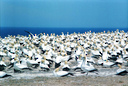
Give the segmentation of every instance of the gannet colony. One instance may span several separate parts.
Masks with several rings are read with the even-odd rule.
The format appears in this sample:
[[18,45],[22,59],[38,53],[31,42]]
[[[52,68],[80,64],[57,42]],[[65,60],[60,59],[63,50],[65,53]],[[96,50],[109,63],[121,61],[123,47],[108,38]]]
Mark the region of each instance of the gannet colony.
[[[72,76],[85,75],[85,76],[92,75],[96,75],[98,76],[103,75],[103,76],[107,74],[110,75],[116,75],[114,76],[124,75],[126,76],[128,72],[128,33],[123,31],[116,30],[116,31],[101,32],[95,33],[90,31],[82,33],[74,33],[76,32],[69,34],[70,33],[64,34],[63,31],[61,35],[55,35],[54,33],[48,34],[42,33],[38,35],[34,35],[30,32],[26,31],[24,31],[28,33],[28,36],[24,36],[20,35],[14,36],[8,35],[7,37],[1,38],[0,36],[0,78],[9,77],[15,75],[29,72],[32,73],[32,71],[44,71],[40,73],[45,74],[51,71],[50,74],[56,77]],[[113,70],[113,72],[110,71]],[[110,70],[105,70],[108,69]]]

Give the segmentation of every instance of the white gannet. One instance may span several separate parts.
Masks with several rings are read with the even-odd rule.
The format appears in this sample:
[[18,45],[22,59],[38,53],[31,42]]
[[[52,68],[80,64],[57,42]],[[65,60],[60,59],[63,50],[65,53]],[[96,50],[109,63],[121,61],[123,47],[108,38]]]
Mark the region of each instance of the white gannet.
[[122,64],[124,61],[122,57],[121,56],[120,54],[119,56],[115,62],[118,64]]
[[41,62],[42,57],[40,53],[37,51],[37,53],[34,53],[34,58],[37,62]]
[[68,44],[66,49],[67,55],[71,55],[72,51],[71,53],[71,49]]
[[48,61],[53,62],[52,58],[50,57],[52,57],[52,53],[51,53],[47,51],[46,52],[44,56]]
[[69,71],[70,69],[70,68],[67,61],[66,60],[62,68],[63,71]]
[[39,65],[40,64],[29,56],[29,58],[27,60],[27,65],[28,67],[37,68]]
[[70,55],[64,54],[66,55],[62,55],[61,61],[65,62],[63,61],[69,61],[70,59]]
[[111,67],[115,65],[115,63],[113,62],[111,62],[107,60],[106,60],[104,61],[103,62],[103,67]]
[[63,57],[61,56],[59,52],[58,53],[58,54],[55,60],[55,68],[57,68],[61,65],[61,61]]
[[0,71],[0,78],[4,78],[10,76],[12,76],[2,71]]
[[25,55],[25,57],[20,58],[20,64],[28,66],[27,65],[27,55]]
[[4,63],[4,58],[2,57],[0,57],[0,71],[4,70],[6,66],[5,61]]
[[98,49],[96,47],[93,51],[92,49],[92,57],[96,57],[97,58],[101,56],[101,55]]
[[95,64],[95,62],[91,56],[87,56],[87,62]]
[[14,66],[15,60],[14,59],[16,58],[12,58],[10,61],[9,66],[8,64],[8,69],[12,68]]
[[83,71],[81,69],[82,62],[82,58],[81,60],[82,56],[81,54],[78,59],[75,61],[77,61],[77,65],[72,68],[76,71],[77,70]]
[[124,48],[123,53],[123,59],[128,59],[128,53]]
[[20,61],[16,58],[15,57],[16,61],[14,63],[14,72],[23,72],[24,69],[27,69],[32,70],[26,66],[28,65],[20,64]]
[[68,73],[70,72],[60,70],[59,72],[60,67],[56,68],[53,72],[54,76],[59,77],[69,76],[69,75],[73,76],[75,74],[71,73]]
[[50,69],[48,65],[49,63],[46,59],[42,59],[44,60],[41,60],[40,65],[39,65],[41,69],[41,70],[45,71],[49,71]]
[[103,48],[102,58],[103,60],[107,60],[109,56],[108,52],[104,49]]
[[83,61],[82,62],[81,69],[82,69],[84,73],[85,71],[87,76],[88,74],[88,72],[99,71],[95,68],[94,67],[91,63],[88,63],[86,57],[86,56],[82,57]]
[[28,56],[32,57],[33,55],[32,49],[30,47],[27,49],[29,49],[27,53]]
[[27,50],[25,45],[22,49],[22,53],[25,55],[28,55],[28,50]]
[[124,62],[125,66],[128,67],[128,60]]
[[99,57],[98,61],[97,62],[98,65],[103,65],[103,62],[102,57]]
[[127,74],[128,72],[126,69],[122,69],[120,64],[118,64],[119,68],[116,72],[116,75],[122,75],[122,76]]
[[0,57],[8,56],[7,55],[5,51],[4,49],[3,51],[1,47],[0,50]]

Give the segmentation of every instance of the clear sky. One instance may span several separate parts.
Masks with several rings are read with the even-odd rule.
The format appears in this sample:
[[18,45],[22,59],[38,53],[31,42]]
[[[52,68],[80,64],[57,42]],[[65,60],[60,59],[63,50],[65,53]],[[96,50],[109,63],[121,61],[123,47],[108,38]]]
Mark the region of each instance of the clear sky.
[[128,28],[128,0],[0,0],[0,27],[70,27],[93,28],[103,28],[101,27],[108,28]]

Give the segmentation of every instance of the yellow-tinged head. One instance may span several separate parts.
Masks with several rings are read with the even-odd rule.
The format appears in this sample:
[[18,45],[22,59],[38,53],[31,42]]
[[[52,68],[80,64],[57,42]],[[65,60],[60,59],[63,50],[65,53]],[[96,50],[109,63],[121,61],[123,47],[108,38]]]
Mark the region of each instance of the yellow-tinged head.
[[16,59],[17,63],[21,62],[18,60],[17,60]]
[[45,61],[46,59],[45,55],[44,57],[43,57]]
[[14,58],[15,61],[19,59],[15,58]]
[[103,52],[105,52],[105,49],[103,49]]
[[99,59],[102,59],[102,57],[99,57]]
[[37,54],[39,54],[39,51],[37,51]]
[[7,53],[7,50],[4,50],[4,53]]
[[3,59],[2,57],[2,61],[5,61],[4,57]]
[[122,67],[119,63],[118,65],[121,70]]
[[41,61],[43,64],[45,60],[43,59]]
[[66,62],[65,60],[65,64],[68,64],[67,60]]
[[30,60],[32,59],[31,56],[28,56]]
[[55,69],[55,72],[58,72],[59,71],[59,67]]
[[46,55],[48,55],[48,51],[47,50]]
[[108,60],[105,61],[108,62]]
[[94,52],[95,51],[98,49],[94,48]]

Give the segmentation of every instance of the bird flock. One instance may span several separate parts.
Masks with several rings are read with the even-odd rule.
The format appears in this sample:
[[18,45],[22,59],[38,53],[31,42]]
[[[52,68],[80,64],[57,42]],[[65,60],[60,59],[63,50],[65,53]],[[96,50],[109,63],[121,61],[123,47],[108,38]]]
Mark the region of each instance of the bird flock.
[[88,73],[93,72],[96,74],[99,74],[99,70],[98,67],[109,68],[119,67],[116,71],[115,75],[127,75],[128,71],[127,72],[128,62],[128,33],[123,31],[124,30],[120,31],[117,28],[117,30],[113,32],[107,31],[109,32],[100,32],[96,33],[90,31],[82,33],[74,33],[76,32],[69,34],[67,31],[67,34],[62,33],[61,35],[55,35],[55,33],[48,34],[42,33],[38,35],[33,35],[31,32],[25,31],[30,35],[26,36],[19,35],[15,36],[9,35],[7,37],[1,38],[0,36],[0,78],[11,76],[13,76],[7,73],[9,69],[12,69],[14,73],[21,73],[25,71],[26,70],[30,71],[34,71],[35,69],[46,72],[48,71],[52,71],[54,76],[58,77],[69,76],[75,76],[75,73],[78,72],[88,75]]

